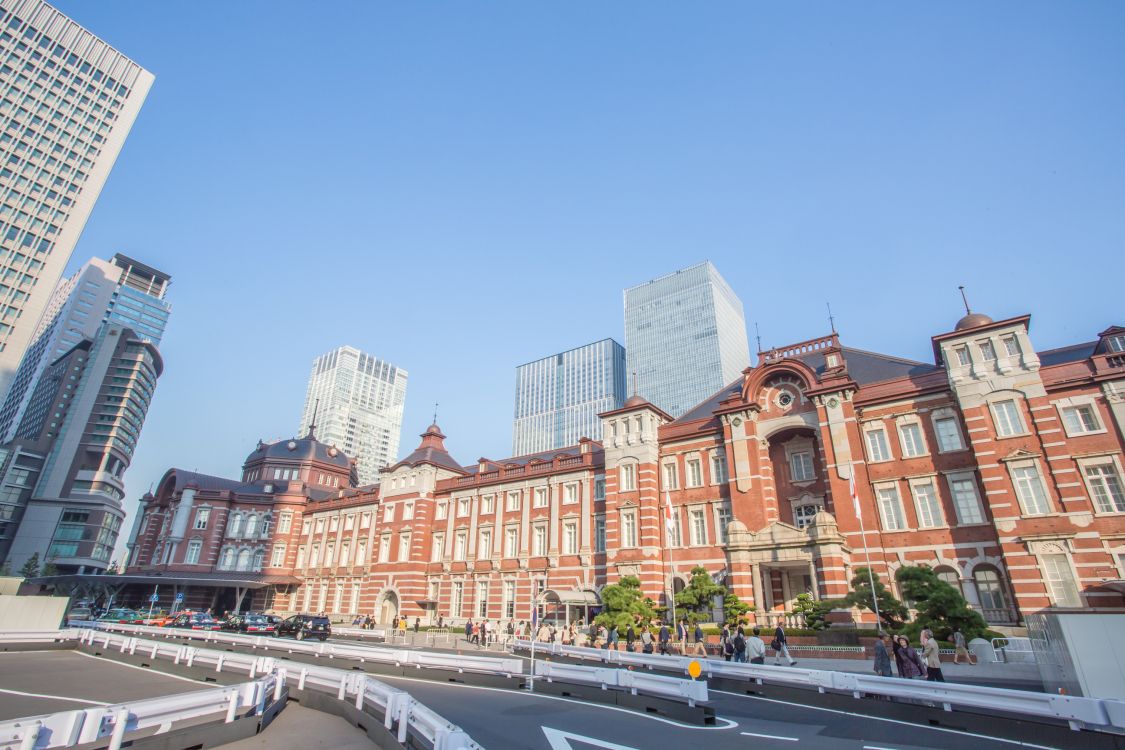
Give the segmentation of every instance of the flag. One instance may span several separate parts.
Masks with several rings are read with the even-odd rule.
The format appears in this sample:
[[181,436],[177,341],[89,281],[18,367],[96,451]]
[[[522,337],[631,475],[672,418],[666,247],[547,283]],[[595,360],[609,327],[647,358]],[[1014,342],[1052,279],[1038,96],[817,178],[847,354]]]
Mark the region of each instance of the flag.
[[862,520],[862,516],[861,509],[855,483],[855,468],[853,463],[849,483],[850,495],[853,503],[854,509],[857,519]]
[[666,533],[671,537],[675,528],[675,519],[669,493],[666,489],[666,502],[664,515],[665,519]]

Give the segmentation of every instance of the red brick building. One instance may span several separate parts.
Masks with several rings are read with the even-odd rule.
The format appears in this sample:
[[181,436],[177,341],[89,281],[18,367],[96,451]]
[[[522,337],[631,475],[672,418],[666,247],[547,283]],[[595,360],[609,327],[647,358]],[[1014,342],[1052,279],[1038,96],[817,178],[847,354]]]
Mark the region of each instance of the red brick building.
[[[1125,328],[1110,328],[1088,343],[1037,353],[1028,337],[1029,316],[999,321],[968,314],[951,332],[933,336],[933,365],[844,347],[836,334],[765,352],[737,381],[675,420],[637,395],[622,408],[602,415],[603,438],[550,453],[463,465],[448,454],[439,427],[431,424],[414,453],[383,471],[380,487],[351,488],[348,460],[312,437],[260,447],[248,458],[241,483],[171,470],[156,492],[144,500],[128,574],[184,577],[196,600],[229,601],[226,581],[208,587],[207,577],[254,579],[253,608],[371,614],[383,621],[398,612],[424,620],[526,619],[535,600],[551,615],[575,618],[598,606],[600,588],[624,575],[637,575],[649,596],[661,603],[700,564],[768,620],[805,591],[821,598],[844,596],[853,569],[870,562],[887,579],[902,565],[927,564],[960,590],[991,624],[1016,624],[1023,614],[1047,607],[1121,607],[1125,559],[1125,484],[1122,466],[1125,423]],[[190,522],[207,506],[216,525],[198,530]],[[252,516],[256,538],[245,535]]]

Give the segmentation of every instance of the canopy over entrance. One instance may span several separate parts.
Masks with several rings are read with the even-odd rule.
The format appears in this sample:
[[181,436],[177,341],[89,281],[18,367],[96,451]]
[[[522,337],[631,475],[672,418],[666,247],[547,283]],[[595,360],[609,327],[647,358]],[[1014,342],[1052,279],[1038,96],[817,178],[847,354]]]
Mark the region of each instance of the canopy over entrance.
[[580,611],[583,624],[590,621],[590,609],[600,607],[600,599],[594,591],[574,589],[548,589],[539,596],[539,603],[542,613],[542,621],[553,621],[558,625],[564,625],[568,624],[578,617]]

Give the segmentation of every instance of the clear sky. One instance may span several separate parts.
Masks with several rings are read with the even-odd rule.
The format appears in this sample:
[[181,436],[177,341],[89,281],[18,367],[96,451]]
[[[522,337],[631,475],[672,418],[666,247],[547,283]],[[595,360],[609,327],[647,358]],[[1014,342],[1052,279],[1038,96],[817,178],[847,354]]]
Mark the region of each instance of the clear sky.
[[622,288],[710,258],[744,302],[749,331],[757,321],[767,348],[828,333],[825,302],[830,300],[844,344],[924,360],[932,358],[929,336],[949,330],[962,313],[956,287],[966,283],[973,307],[996,317],[1032,313],[1032,341],[1041,349],[1084,341],[1125,318],[1121,300],[1125,230],[1125,2],[804,3],[516,2],[187,2],[55,0],[58,7],[156,74],[156,82],[70,263],[121,251],[171,273],[173,313],[162,349],[167,363],[128,479],[129,505],[172,466],[233,477],[257,440],[292,436],[298,426],[311,361],[342,343],[359,347],[410,371],[401,453],[414,448],[436,402],[450,452],[461,462],[510,454],[515,365],[605,337],[623,340]]

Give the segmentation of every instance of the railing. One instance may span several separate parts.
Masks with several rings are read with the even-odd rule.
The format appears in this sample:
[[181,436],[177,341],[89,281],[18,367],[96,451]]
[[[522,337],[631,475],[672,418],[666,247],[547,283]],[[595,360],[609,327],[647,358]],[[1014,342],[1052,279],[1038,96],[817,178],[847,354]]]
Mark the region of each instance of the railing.
[[[951,683],[927,682],[854,673],[729,662],[710,659],[604,650],[550,643],[536,645],[536,650],[545,654],[566,656],[624,666],[640,667],[687,674],[689,663],[699,661],[703,677],[753,681],[759,684],[773,684],[852,694],[856,698],[872,695],[896,699],[911,699],[942,706],[943,710],[971,709],[987,713],[1001,711],[1042,718],[1066,721],[1072,729],[1091,728],[1125,731],[1125,702],[1109,699],[1089,698]],[[531,641],[515,641],[513,650],[530,650]]]
[[994,661],[1004,663],[1036,663],[1036,657],[1030,638],[1023,637],[993,638],[991,643],[994,650]]
[[243,710],[260,716],[271,697],[274,702],[280,700],[284,681],[274,674],[263,678],[242,684],[101,707],[68,711],[0,722],[0,750],[43,750],[99,741],[109,736],[108,750],[119,750],[130,733],[161,727],[184,721],[197,721],[204,717],[223,715],[225,724],[233,722]]
[[707,682],[697,681],[610,668],[591,668],[557,662],[536,661],[534,672],[537,677],[544,677],[548,682],[561,681],[571,683],[598,685],[603,691],[611,687],[629,690],[634,695],[641,693],[684,701],[691,707],[708,700]]
[[1019,621],[1015,612],[1012,608],[1005,607],[1003,608],[979,608],[978,610],[987,623],[992,624],[1013,624]]

